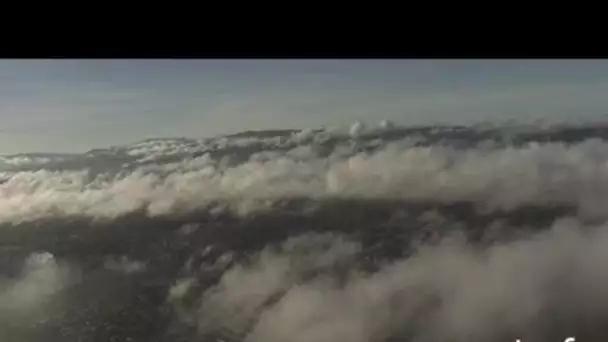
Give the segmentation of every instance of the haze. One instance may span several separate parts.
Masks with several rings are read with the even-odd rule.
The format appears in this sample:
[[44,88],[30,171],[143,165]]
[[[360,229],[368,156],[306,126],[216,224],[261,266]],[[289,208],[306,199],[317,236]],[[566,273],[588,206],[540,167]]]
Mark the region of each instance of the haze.
[[248,130],[282,128],[305,128],[348,125],[355,121],[375,123],[386,118],[402,124],[422,124],[445,123],[465,124],[482,121],[503,122],[507,120],[528,121],[534,120],[595,119],[608,113],[608,62],[603,60],[250,60],[0,60],[0,153],[37,152],[81,152],[92,148],[129,143],[152,137],[202,137]]

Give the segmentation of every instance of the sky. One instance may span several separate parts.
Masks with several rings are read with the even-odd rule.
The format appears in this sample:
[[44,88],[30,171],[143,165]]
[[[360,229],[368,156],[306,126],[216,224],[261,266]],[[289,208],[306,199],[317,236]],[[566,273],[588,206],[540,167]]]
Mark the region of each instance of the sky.
[[358,120],[372,125],[385,119],[408,125],[443,123],[452,124],[505,121],[559,120],[576,118],[593,119],[608,114],[608,60],[358,60],[354,59],[334,60],[248,60],[242,59],[220,60],[92,60],[41,60],[0,60],[0,154],[27,152],[83,152],[90,149],[130,143],[153,137],[205,137],[248,130],[284,128],[310,128],[347,126]]

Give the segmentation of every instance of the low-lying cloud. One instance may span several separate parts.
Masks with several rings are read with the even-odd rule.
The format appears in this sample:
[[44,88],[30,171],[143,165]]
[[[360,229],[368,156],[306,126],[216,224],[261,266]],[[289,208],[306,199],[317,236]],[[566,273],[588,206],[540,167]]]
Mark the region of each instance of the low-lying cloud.
[[243,214],[272,207],[272,203],[288,198],[342,198],[397,199],[446,203],[471,202],[486,210],[508,210],[527,205],[567,205],[577,208],[583,217],[605,218],[604,202],[608,199],[608,144],[600,141],[588,141],[573,145],[554,143],[541,144],[535,143],[520,147],[459,149],[447,146],[414,147],[404,148],[401,143],[390,144],[374,152],[350,154],[337,147],[328,157],[318,156],[313,147],[302,146],[280,153],[258,152],[242,163],[230,163],[227,156],[217,159],[208,154],[174,163],[142,166],[131,171],[123,170],[113,174],[91,174],[86,171],[46,171],[4,173],[5,180],[0,185],[0,222],[13,223],[49,217],[78,216],[113,218],[142,209],[152,216],[177,214],[215,207],[227,208]]
[[[261,132],[206,141],[164,140],[92,152],[46,168],[9,168],[0,175],[0,230],[3,234],[2,257],[21,258],[34,250],[49,250],[26,257],[19,275],[3,270],[0,282],[0,333],[12,334],[14,342],[35,341],[29,333],[61,312],[64,294],[68,307],[56,322],[56,339],[74,338],[105,340],[118,336],[146,341],[153,336],[175,328],[183,336],[251,342],[379,342],[398,337],[411,342],[531,341],[562,340],[567,336],[605,341],[602,323],[608,318],[608,273],[603,265],[608,245],[605,204],[608,198],[608,142],[587,139],[576,143],[536,142],[509,145],[492,140],[480,144],[419,143],[427,138],[406,137],[392,140],[360,125],[339,134],[311,131],[267,137]],[[540,231],[565,212],[573,218],[555,223],[549,230]],[[83,283],[74,285],[75,269],[82,269]],[[63,220],[80,217],[98,219],[94,228],[85,220]],[[469,212],[469,206],[448,206],[464,202],[471,204],[478,212]],[[179,330],[181,324],[193,326],[197,332]],[[496,216],[476,215],[488,212],[503,212]],[[381,132],[393,130],[387,122]],[[533,209],[527,212],[515,211],[521,207]],[[309,199],[304,204],[290,199]],[[242,216],[216,215],[227,212]]]
[[[191,315],[197,315],[196,324],[201,334],[219,333],[252,342],[314,341],[321,342],[356,342],[381,341],[398,336],[408,341],[514,341],[516,336],[528,340],[545,339],[549,336],[592,330],[594,338],[607,337],[590,320],[600,321],[608,316],[608,272],[604,266],[608,248],[608,226],[582,227],[573,220],[563,220],[555,224],[551,230],[535,234],[519,240],[495,245],[484,249],[474,247],[456,236],[445,239],[438,244],[423,247],[411,257],[386,264],[379,271],[371,273],[358,270],[355,262],[361,246],[338,236],[326,235],[307,235],[286,241],[281,248],[267,248],[250,261],[234,266],[224,274],[218,284],[202,293],[200,307]],[[350,264],[347,274],[338,272],[340,263]],[[184,283],[177,286],[185,293]]]
[[24,262],[20,275],[14,279],[0,279],[0,335],[8,341],[30,341],[37,333],[36,328],[54,319],[61,312],[59,296],[64,289],[75,280],[75,273],[65,264],[59,261],[51,254],[47,252],[32,253]]

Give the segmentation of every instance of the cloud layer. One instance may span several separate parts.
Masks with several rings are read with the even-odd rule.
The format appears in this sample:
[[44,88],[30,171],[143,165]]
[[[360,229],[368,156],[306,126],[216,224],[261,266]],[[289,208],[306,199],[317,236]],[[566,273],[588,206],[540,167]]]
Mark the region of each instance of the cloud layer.
[[[325,235],[306,235],[287,240],[280,248],[267,248],[245,263],[236,265],[225,272],[218,284],[206,290],[200,298],[201,304],[191,315],[197,315],[196,324],[201,334],[222,333],[248,342],[319,341],[353,342],[381,341],[398,336],[408,341],[510,341],[518,337],[527,340],[554,338],[560,340],[573,334],[596,341],[603,336],[594,324],[608,317],[608,273],[603,265],[607,255],[608,238],[606,226],[583,228],[573,220],[564,220],[555,224],[551,230],[507,243],[497,244],[485,249],[476,248],[456,236],[444,239],[438,244],[423,247],[411,257],[388,263],[375,273],[358,271],[355,262],[362,247],[339,236]],[[340,264],[351,265],[347,273],[340,272]],[[187,290],[182,282],[175,286],[180,288],[182,296]]]
[[585,218],[605,218],[604,202],[608,199],[608,144],[599,140],[590,140],[570,145],[559,143],[531,143],[515,147],[496,147],[480,145],[465,149],[447,145],[411,146],[412,142],[408,139],[374,146],[374,141],[365,143],[373,149],[366,153],[352,140],[339,144],[328,154],[313,143],[304,143],[288,149],[254,152],[244,159],[236,153],[214,156],[212,152],[170,163],[137,165],[109,172],[92,173],[90,168],[77,171],[48,170],[5,172],[0,188],[0,221],[13,223],[51,217],[80,216],[110,219],[142,209],[151,216],[180,214],[202,209],[230,209],[242,214],[265,209],[285,198],[311,198],[316,199],[339,198],[400,199],[416,202],[437,202],[441,203],[472,202],[484,210],[509,210],[526,205],[563,205],[575,207]]
[[341,131],[322,130],[255,132],[203,140],[163,139],[90,151],[83,155],[21,155],[4,157],[0,183],[0,334],[10,334],[16,342],[60,339],[107,340],[114,337],[134,341],[194,339],[254,342],[374,342],[400,340],[415,342],[537,341],[562,340],[568,336],[599,342],[607,338],[602,325],[608,317],[608,274],[604,266],[608,241],[605,204],[608,200],[608,145],[600,131],[563,131],[559,128],[436,127],[405,130],[384,122],[379,128],[359,124]]

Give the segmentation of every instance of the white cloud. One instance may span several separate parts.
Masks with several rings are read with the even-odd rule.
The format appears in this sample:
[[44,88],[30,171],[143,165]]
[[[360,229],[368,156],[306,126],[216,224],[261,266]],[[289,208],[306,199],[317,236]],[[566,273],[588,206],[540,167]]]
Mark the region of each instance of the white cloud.
[[262,151],[243,164],[230,166],[223,160],[213,160],[208,155],[171,164],[143,166],[132,172],[123,171],[115,176],[100,175],[91,180],[87,171],[56,172],[42,171],[16,173],[0,185],[0,222],[14,222],[34,220],[42,217],[76,215],[111,218],[142,209],[154,216],[203,209],[222,203],[241,213],[263,209],[276,200],[293,197],[327,198],[331,197],[386,198],[447,203],[462,201],[477,203],[481,209],[510,209],[523,205],[570,205],[578,208],[583,217],[606,218],[603,204],[608,198],[608,144],[598,141],[589,141],[571,146],[560,144],[532,144],[518,148],[493,149],[479,148],[464,150],[437,146],[403,148],[403,142],[391,144],[373,154],[351,156],[353,150],[346,145],[326,158],[315,156],[313,149],[305,150],[306,146],[300,146],[284,153]]
[[74,270],[64,263],[58,260],[51,254],[47,252],[39,252],[31,255],[25,260],[21,275],[15,279],[0,279],[0,335],[17,338],[14,334],[19,334],[19,331],[32,331],[24,335],[29,337],[18,338],[20,341],[27,341],[33,337],[33,328],[54,318],[61,304],[58,297],[62,291],[73,281],[77,279]]
[[201,333],[218,332],[243,337],[246,342],[326,341],[330,342],[379,341],[396,334],[410,336],[412,341],[484,341],[517,336],[524,339],[541,336],[555,330],[553,324],[566,320],[572,328],[584,325],[585,317],[603,317],[608,314],[608,273],[603,265],[607,255],[608,237],[606,225],[585,230],[572,220],[558,222],[550,231],[533,235],[511,242],[498,244],[485,249],[478,249],[455,237],[447,238],[437,245],[423,247],[410,258],[395,261],[374,273],[358,272],[353,267],[346,280],[340,280],[329,266],[342,262],[351,263],[359,251],[358,245],[330,235],[301,237],[287,241],[280,249],[266,249],[249,262],[235,266],[225,273],[218,285],[209,289],[202,295],[197,324]]

